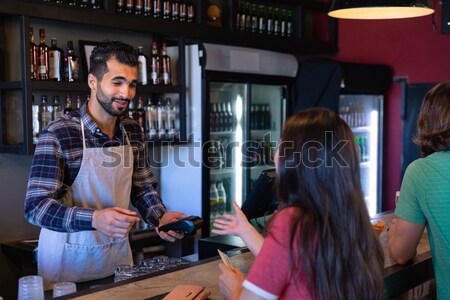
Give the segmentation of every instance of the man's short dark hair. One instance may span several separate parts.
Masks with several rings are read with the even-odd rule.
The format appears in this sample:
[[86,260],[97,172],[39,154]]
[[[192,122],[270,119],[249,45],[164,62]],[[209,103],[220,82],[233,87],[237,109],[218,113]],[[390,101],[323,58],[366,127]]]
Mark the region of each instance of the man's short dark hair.
[[90,66],[89,73],[92,73],[97,79],[101,80],[103,76],[108,70],[107,63],[111,58],[115,58],[119,62],[126,65],[133,67],[137,67],[138,63],[137,56],[134,48],[129,45],[119,41],[112,41],[106,40],[94,48],[90,56]]

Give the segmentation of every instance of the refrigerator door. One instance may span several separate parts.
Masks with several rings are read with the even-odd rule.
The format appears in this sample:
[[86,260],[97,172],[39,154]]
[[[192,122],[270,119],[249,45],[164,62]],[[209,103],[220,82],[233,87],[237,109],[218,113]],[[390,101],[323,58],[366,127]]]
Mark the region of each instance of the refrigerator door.
[[217,216],[231,211],[231,203],[235,200],[240,206],[242,202],[244,177],[242,165],[243,155],[241,148],[244,142],[244,137],[245,125],[247,122],[247,114],[245,104],[248,97],[248,85],[241,83],[219,82],[210,82],[209,87],[209,140],[205,141],[203,145],[207,150],[204,165],[209,173],[209,204],[210,218],[211,224]]
[[351,128],[355,136],[356,142],[360,156],[360,163],[361,183],[364,197],[370,216],[372,216],[381,211],[381,191],[382,183],[381,179],[382,173],[382,136],[383,130],[382,126],[383,114],[383,97],[380,95],[341,95],[339,105],[340,117],[345,120]]
[[280,137],[282,128],[286,117],[286,98],[285,96],[287,87],[281,85],[253,84],[250,87],[249,120],[247,128],[249,136],[246,139],[245,149],[248,154],[246,158],[247,174],[247,186],[243,192],[243,199],[245,200],[252,189],[255,183],[262,171],[275,168],[274,161],[274,157]]

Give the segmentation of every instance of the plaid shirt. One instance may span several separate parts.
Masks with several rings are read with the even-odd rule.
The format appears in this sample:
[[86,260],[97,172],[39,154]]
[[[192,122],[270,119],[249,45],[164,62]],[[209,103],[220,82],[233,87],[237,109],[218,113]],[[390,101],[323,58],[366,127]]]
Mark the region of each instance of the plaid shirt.
[[146,143],[140,127],[136,122],[128,118],[118,118],[116,131],[112,140],[104,134],[89,115],[85,104],[80,109],[67,114],[50,123],[40,134],[33,160],[27,190],[25,204],[25,216],[29,222],[37,226],[60,232],[75,232],[85,230],[93,230],[92,225],[93,208],[83,208],[70,205],[71,201],[64,200],[69,194],[70,188],[80,169],[83,153],[83,148],[80,119],[84,122],[86,144],[86,148],[97,147],[113,147],[127,144],[123,129],[124,127],[133,149],[134,161],[131,194],[131,202],[138,210],[146,222],[150,222],[157,226],[160,219],[166,210],[156,190],[157,184],[149,163]]

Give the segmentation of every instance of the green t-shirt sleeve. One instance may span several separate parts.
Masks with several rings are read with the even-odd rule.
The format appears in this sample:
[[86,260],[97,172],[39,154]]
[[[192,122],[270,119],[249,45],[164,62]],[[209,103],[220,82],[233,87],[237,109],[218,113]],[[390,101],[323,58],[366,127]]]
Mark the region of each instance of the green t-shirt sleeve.
[[425,178],[423,178],[424,174],[420,169],[420,165],[415,161],[409,165],[404,175],[400,191],[400,195],[398,203],[395,210],[395,215],[407,221],[417,223],[426,223],[426,218],[422,211],[420,203],[425,186],[424,187]]

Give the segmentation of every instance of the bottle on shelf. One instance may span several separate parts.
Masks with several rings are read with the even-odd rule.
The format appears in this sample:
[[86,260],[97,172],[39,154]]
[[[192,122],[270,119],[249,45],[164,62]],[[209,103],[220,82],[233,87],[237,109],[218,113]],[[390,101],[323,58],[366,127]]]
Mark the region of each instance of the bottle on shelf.
[[273,15],[273,11],[272,7],[268,7],[267,20],[267,26],[266,31],[268,35],[272,35],[273,33],[274,22]]
[[81,108],[82,104],[81,95],[78,94],[76,97],[76,108],[77,110]]
[[80,75],[79,71],[80,69],[79,62],[79,58],[76,54],[75,56],[73,45],[73,41],[67,41],[67,47],[68,55],[66,56],[64,60],[64,64],[65,80],[69,82],[76,82],[80,80]]
[[217,106],[215,102],[214,104],[212,104],[210,111],[210,128],[211,132],[213,132],[217,131]]
[[66,104],[64,108],[64,114],[68,113],[72,111],[73,111],[72,103],[72,99],[70,94],[66,94]]
[[89,0],[80,0],[79,5],[81,7],[87,7],[89,3]]
[[33,94],[32,97],[32,136],[33,144],[37,144],[38,140],[38,136],[40,131],[40,124],[39,109],[39,105],[35,103],[35,99]]
[[46,44],[45,33],[45,29],[42,28],[39,30],[40,34],[40,43],[38,46],[38,53],[37,70],[38,80],[48,80],[49,78],[49,54],[48,52],[49,48]]
[[162,7],[161,6],[161,0],[153,0],[153,17],[156,18],[160,18],[161,16]]
[[167,20],[171,18],[171,11],[172,9],[171,0],[163,0],[162,3],[162,11],[163,19],[165,19]]
[[250,3],[246,2],[245,5],[245,29],[246,31],[250,31],[251,29],[252,20],[250,19],[252,18],[250,8],[251,10]]
[[30,65],[31,79],[34,80],[38,78],[37,70],[38,56],[38,47],[34,42],[34,32],[33,27],[30,27]]
[[77,1],[78,0],[68,0],[68,3],[70,6],[74,6],[78,4]]
[[116,3],[116,12],[119,12],[120,13],[124,11],[124,8],[125,4],[124,0],[117,0]]
[[166,106],[167,118],[168,134],[167,132],[168,138],[172,140],[175,136],[177,132],[176,128],[175,119],[175,111],[173,106],[172,105],[171,98],[167,97],[169,98],[166,98]]
[[263,5],[259,5],[258,22],[258,33],[262,34],[265,33],[266,29],[265,14],[264,6]]
[[217,103],[218,122],[218,131],[226,131],[226,115],[223,108],[222,103]]
[[92,10],[93,9],[100,9],[102,5],[102,0],[91,0],[90,2]]
[[244,2],[239,2],[238,12],[237,19],[237,30],[241,30],[241,31],[245,30],[246,15],[245,6],[246,8],[246,3]]
[[171,77],[171,67],[170,58],[167,53],[167,47],[166,42],[162,42],[161,62],[161,83],[164,85],[170,85],[172,84]]
[[56,94],[53,98],[53,121],[64,114],[64,112],[63,108],[59,100],[59,96],[57,95]]
[[187,0],[186,4],[187,16],[187,22],[194,22],[195,14],[195,9],[194,4],[192,0]]
[[150,141],[156,139],[157,135],[157,130],[156,132],[157,124],[157,111],[156,107],[152,101],[153,100],[149,97],[147,101],[147,103],[145,107],[144,107],[146,115],[146,125],[147,137]]
[[293,11],[289,10],[287,16],[286,32],[286,36],[288,37],[292,37],[293,35],[294,30],[293,23],[293,19],[292,12]]
[[251,32],[257,32],[258,30],[258,19],[256,7],[256,4],[252,4],[251,13]]
[[135,115],[134,119],[138,122],[141,127],[142,132],[145,132],[146,123],[145,118],[145,112],[144,107],[143,100],[141,96],[139,96],[138,99],[138,105],[135,111]]
[[141,15],[143,12],[143,0],[135,0],[134,9],[134,14],[139,15]]
[[158,137],[161,141],[162,140],[166,139],[166,130],[167,126],[166,125],[167,117],[167,113],[166,108],[163,102],[162,98],[158,98],[157,109],[158,127],[157,125]]
[[180,11],[180,1],[178,0],[173,0],[172,3],[172,7],[171,12],[172,10],[172,14],[171,16],[172,20],[177,20],[179,19]]
[[218,200],[217,204],[218,208],[218,213],[221,215],[225,213],[227,199],[225,190],[222,181],[219,181],[217,184]]
[[130,14],[133,13],[134,5],[134,0],[126,0],[125,11],[126,14]]
[[47,125],[52,121],[52,109],[49,108],[52,106],[48,105],[48,104],[46,95],[42,95],[41,98],[41,103],[39,107],[40,127],[40,131],[41,131],[48,126]]
[[144,55],[143,50],[143,46],[138,46],[138,83],[143,85],[147,85],[148,84],[147,73],[147,57]]
[[151,61],[151,83],[154,85],[159,85],[160,83],[160,58],[158,54],[158,49],[156,40],[152,42]]
[[234,117],[232,112],[231,103],[232,102],[227,102],[227,107],[228,129],[229,131],[233,131],[234,127]]
[[214,217],[215,216],[217,216],[218,212],[218,204],[219,198],[218,191],[214,182],[212,182],[210,186],[210,215]]
[[128,113],[128,117],[131,119],[135,119],[135,111],[134,102],[132,99],[129,103],[127,113]]
[[53,81],[63,81],[63,72],[64,58],[64,54],[63,50],[57,47],[57,39],[52,37],[51,42],[51,47],[49,50],[49,79]]
[[186,0],[180,0],[180,5],[179,20],[183,22],[184,21],[186,21],[188,12],[187,11],[187,5]]
[[280,34],[280,24],[279,13],[279,9],[277,8],[274,9],[274,14],[273,23],[274,25],[273,30],[273,34],[276,36]]
[[287,10],[283,9],[281,10],[280,27],[280,35],[283,37],[287,36],[286,35],[287,28],[286,11]]
[[265,120],[265,124],[264,128],[267,129],[271,130],[271,119],[270,106],[269,104],[265,104],[264,106]]
[[144,1],[143,4],[143,12],[144,16],[150,16],[152,11],[152,0],[142,0]]

